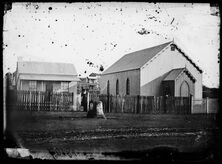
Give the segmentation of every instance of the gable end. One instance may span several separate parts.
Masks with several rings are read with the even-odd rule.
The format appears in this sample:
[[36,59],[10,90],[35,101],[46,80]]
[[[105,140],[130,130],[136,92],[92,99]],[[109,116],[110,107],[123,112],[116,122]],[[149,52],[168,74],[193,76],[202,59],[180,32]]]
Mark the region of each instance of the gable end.
[[204,73],[203,72],[191,59],[179,48],[176,44],[171,44],[174,45],[177,50],[191,63],[200,73]]

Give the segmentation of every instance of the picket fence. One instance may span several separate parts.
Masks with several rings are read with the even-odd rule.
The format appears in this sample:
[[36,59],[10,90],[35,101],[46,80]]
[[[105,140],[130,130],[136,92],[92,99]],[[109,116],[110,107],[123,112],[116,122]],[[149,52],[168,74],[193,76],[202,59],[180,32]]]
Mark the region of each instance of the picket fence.
[[72,107],[73,103],[73,93],[57,93],[49,92],[31,91],[18,91],[15,93],[16,97],[16,106],[18,110],[31,110],[36,111],[34,110],[41,111],[69,111],[71,105]]
[[191,112],[191,98],[187,97],[161,97],[163,96],[158,97],[150,96],[134,96],[130,95],[122,96],[116,95],[118,96],[108,95],[99,95],[99,98],[103,103],[104,112],[109,113],[137,113],[158,114],[190,114]]

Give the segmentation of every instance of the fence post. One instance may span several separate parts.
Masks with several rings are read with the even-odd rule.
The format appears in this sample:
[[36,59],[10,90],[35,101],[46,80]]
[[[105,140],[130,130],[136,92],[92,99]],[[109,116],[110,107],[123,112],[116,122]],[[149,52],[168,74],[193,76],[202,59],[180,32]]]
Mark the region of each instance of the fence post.
[[152,103],[152,108],[151,112],[153,115],[154,111],[156,111],[156,97],[154,95],[152,101],[153,105]]
[[[117,94],[116,96],[113,96],[113,97],[115,101],[115,113],[118,113],[118,111],[119,99],[121,101],[120,98],[118,98]],[[114,103],[113,104],[114,106]]]
[[106,101],[106,109],[109,114],[108,100],[108,95],[105,96],[104,94],[104,96]]
[[123,108],[125,101],[124,97],[122,95],[122,107],[121,105],[122,111],[121,109],[122,113],[124,113]]
[[38,112],[40,109],[40,90],[38,93]]
[[32,110],[31,107],[31,90],[30,92],[29,99],[30,103],[29,101],[30,110]]
[[143,107],[143,96],[140,96],[140,109],[139,113],[142,113]]
[[141,96],[137,95],[137,108],[136,113],[139,113],[140,103],[140,97]]
[[73,107],[74,112],[76,109],[76,101],[75,100],[76,98],[73,92],[71,94],[71,101],[72,99],[71,104]]
[[87,113],[89,110],[89,90],[87,93]]
[[206,98],[206,114],[208,114],[209,110],[208,106],[209,104],[209,100],[207,96]]
[[113,101],[112,98],[113,98],[110,94],[109,96],[109,100],[108,104],[109,102],[108,106],[109,104],[109,109],[111,113],[114,112],[112,106],[113,108],[113,103],[112,105]]
[[135,95],[134,100],[134,108],[135,106],[133,113],[136,113],[137,106],[136,101],[137,97]]
[[193,96],[191,94],[190,101],[190,114],[194,113],[193,112]]

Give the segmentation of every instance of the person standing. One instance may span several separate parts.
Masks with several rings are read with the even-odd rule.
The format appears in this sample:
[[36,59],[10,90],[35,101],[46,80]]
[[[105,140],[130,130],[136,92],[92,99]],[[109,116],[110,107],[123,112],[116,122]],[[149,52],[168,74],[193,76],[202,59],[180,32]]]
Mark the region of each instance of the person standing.
[[96,107],[97,115],[97,116],[101,116],[105,119],[107,119],[103,111],[103,106],[102,101],[99,101]]

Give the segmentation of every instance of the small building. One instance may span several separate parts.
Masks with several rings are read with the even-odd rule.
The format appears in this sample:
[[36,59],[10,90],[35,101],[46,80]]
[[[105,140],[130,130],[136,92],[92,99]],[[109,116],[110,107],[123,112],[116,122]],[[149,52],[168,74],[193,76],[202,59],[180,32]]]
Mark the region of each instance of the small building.
[[160,96],[168,95],[178,97],[187,97],[191,96],[195,99],[202,99],[202,70],[184,53],[180,47],[173,42],[169,42],[149,48],[130,53],[125,55],[103,72],[99,81],[101,90],[101,94],[122,95]]
[[[69,93],[73,93],[74,97],[74,99],[77,92],[77,80],[78,82],[77,74],[76,70],[73,64],[65,63],[56,63],[44,62],[24,61],[19,61],[18,63],[17,61],[17,66],[16,70],[14,74],[14,80],[17,92],[18,91],[35,91],[40,92],[61,93],[67,92]],[[76,86],[71,88],[70,90],[70,86]],[[74,102],[74,107],[75,105],[75,100]]]
[[73,91],[69,91],[69,84],[72,82],[77,82],[78,81],[77,74],[76,70],[73,64],[61,63],[38,62],[27,61],[21,61],[17,63],[16,75],[15,79],[16,89],[18,90],[39,91],[60,92],[71,92]]
[[92,73],[88,76],[88,80],[89,84],[93,85],[92,89],[91,90],[95,91],[99,91],[100,90],[99,87],[99,79],[101,76],[101,74],[96,73]]

